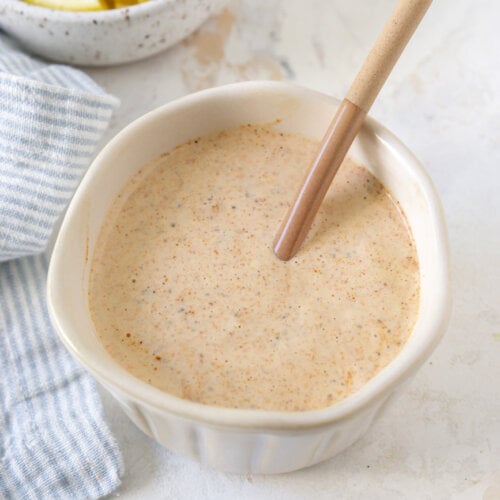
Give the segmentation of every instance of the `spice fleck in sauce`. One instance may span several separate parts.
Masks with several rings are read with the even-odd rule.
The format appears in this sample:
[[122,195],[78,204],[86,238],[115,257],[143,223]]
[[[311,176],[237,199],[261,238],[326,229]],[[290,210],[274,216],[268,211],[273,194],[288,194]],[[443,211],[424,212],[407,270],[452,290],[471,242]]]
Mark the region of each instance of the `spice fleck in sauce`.
[[276,229],[318,143],[302,136],[281,133],[269,126],[246,126],[199,138],[175,148],[132,178],[115,202],[100,233],[92,263],[89,296],[91,314],[101,341],[111,356],[133,375],[167,392],[189,400],[226,407],[292,411],[326,408],[357,390],[393,359],[409,336],[417,317],[419,294],[419,273],[415,248],[403,215],[387,191],[366,169],[346,159],[317,216],[310,235],[295,258],[285,263],[275,257],[271,247]]

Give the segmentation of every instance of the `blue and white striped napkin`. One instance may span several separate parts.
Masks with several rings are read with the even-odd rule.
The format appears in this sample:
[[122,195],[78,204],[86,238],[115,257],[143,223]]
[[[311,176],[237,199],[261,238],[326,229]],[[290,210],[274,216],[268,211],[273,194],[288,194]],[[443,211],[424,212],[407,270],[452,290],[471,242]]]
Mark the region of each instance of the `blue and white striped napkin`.
[[102,407],[92,379],[76,364],[56,337],[49,321],[46,304],[47,257],[43,254],[56,223],[71,197],[92,156],[97,142],[106,128],[118,101],[107,94],[82,72],[66,66],[48,65],[24,55],[0,34],[0,498],[96,498],[108,494],[118,486],[123,467],[120,452],[104,420]]

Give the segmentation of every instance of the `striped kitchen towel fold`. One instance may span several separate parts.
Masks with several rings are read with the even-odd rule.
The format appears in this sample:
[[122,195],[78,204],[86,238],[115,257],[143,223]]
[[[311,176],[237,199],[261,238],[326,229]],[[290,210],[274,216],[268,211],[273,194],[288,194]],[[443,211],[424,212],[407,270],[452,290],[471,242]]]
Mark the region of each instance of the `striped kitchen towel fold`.
[[55,226],[89,163],[97,143],[107,126],[118,101],[107,94],[82,72],[66,66],[45,64],[20,52],[0,34],[0,498],[97,498],[113,491],[119,484],[123,466],[120,452],[104,420],[102,407],[93,381],[73,360],[56,337],[50,323],[46,306],[47,257],[43,255]]
[[0,227],[0,261],[38,253],[44,250],[55,223],[68,202],[89,162],[97,142],[108,125],[113,110],[117,104],[116,99],[104,93],[91,79],[81,72],[69,67],[58,65],[47,65],[14,50],[0,40],[0,194],[2,206],[2,223]]

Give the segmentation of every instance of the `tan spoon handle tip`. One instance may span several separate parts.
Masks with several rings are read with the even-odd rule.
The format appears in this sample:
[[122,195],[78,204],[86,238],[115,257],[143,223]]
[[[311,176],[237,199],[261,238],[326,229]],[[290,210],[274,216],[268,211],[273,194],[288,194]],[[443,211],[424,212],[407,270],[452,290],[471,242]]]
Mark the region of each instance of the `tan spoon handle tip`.
[[368,112],[389,75],[400,56],[422,19],[433,0],[400,0],[373,46],[353,82],[346,96],[351,102]]
[[314,160],[311,164],[293,203],[281,225],[274,242],[274,253],[282,260],[290,260],[299,249],[305,239],[316,214],[337,171],[354,139],[359,131],[366,115],[395,64],[433,0],[400,0],[398,4],[372,48],[340,106],[324,137]]

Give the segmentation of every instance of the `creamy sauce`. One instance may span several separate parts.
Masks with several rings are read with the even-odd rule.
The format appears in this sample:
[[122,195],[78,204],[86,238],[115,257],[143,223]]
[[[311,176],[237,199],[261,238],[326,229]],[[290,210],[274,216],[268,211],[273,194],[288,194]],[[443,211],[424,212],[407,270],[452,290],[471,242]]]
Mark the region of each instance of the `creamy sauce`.
[[89,296],[90,310],[98,335],[110,355],[136,377],[176,396],[198,402],[226,407],[292,411],[314,410],[336,403],[361,387],[395,357],[410,334],[418,313],[419,273],[414,245],[403,215],[384,187],[364,168],[346,159],[318,214],[309,236],[298,255],[286,264],[275,257],[270,245],[318,142],[300,136],[280,133],[270,126],[247,126],[197,139],[174,149],[135,175],[117,198],[101,230],[92,263]]

